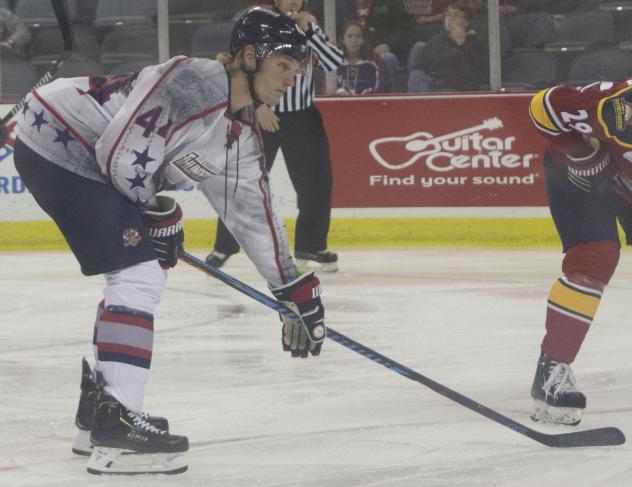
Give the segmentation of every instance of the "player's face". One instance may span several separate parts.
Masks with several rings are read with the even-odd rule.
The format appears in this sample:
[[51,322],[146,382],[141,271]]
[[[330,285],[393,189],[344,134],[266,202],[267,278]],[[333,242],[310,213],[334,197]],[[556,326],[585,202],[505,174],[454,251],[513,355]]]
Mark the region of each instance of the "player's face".
[[295,76],[299,71],[300,67],[300,63],[292,57],[282,54],[273,54],[266,58],[257,74],[255,78],[255,87],[258,97],[265,103],[269,105],[276,105],[287,89],[295,85]]
[[343,43],[346,49],[349,54],[354,55],[359,52],[361,47],[364,42],[364,39],[361,28],[355,25],[351,25],[353,26],[349,26],[345,32],[343,39]]
[[277,8],[286,15],[291,14],[298,12],[302,8],[303,4],[303,0],[277,0]]

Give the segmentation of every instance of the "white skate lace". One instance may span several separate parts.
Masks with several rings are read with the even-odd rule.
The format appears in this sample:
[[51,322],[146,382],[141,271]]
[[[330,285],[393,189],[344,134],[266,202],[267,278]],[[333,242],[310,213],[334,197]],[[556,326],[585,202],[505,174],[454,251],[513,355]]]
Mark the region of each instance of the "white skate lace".
[[546,396],[550,395],[552,390],[554,398],[563,393],[572,393],[577,392],[576,385],[576,381],[572,370],[568,364],[562,363],[558,363],[551,369],[549,377],[542,387]]
[[150,416],[146,413],[138,414],[137,413],[129,412],[130,417],[134,423],[134,425],[140,428],[153,433],[163,435],[167,432],[159,429],[146,420]]

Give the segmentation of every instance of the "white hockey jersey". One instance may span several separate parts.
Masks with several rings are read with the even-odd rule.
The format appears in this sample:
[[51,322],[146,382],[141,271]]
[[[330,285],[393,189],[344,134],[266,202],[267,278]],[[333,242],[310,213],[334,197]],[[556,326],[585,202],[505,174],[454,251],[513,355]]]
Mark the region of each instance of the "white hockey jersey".
[[236,116],[229,109],[229,79],[222,64],[206,59],[177,56],[160,65],[146,67],[138,73],[120,76],[105,76],[59,79],[32,92],[18,119],[18,136],[30,148],[56,165],[84,177],[111,185],[140,207],[151,207],[158,192],[196,183],[271,286],[280,286],[299,275],[289,253],[285,229],[272,210],[260,132],[253,106],[242,109]]

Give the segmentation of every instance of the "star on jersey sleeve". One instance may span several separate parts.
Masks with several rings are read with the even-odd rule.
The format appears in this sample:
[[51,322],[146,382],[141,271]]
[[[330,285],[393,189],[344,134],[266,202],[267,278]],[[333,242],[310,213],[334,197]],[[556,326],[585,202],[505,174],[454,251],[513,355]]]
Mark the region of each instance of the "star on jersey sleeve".
[[172,123],[169,117],[170,93],[163,82],[186,57],[175,57],[170,62],[143,71],[125,102],[96,143],[95,149],[97,160],[103,172],[117,189],[135,203],[151,201],[158,191],[153,176],[163,163],[167,136]]

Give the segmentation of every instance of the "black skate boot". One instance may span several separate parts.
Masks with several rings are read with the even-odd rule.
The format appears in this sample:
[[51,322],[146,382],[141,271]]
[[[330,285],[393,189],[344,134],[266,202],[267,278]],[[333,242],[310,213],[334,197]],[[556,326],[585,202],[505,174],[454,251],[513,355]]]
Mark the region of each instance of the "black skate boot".
[[104,393],[100,393],[94,415],[90,438],[94,446],[87,468],[88,472],[94,474],[147,474],[154,473],[173,474],[185,472],[188,466],[173,461],[182,453],[189,449],[188,438],[185,436],[173,435],[166,431],[157,428],[140,415],[128,409],[113,397]]
[[570,425],[577,425],[581,420],[581,414],[586,405],[585,395],[577,390],[574,376],[569,364],[557,362],[542,353],[539,359],[534,380],[531,391],[531,395],[534,400],[534,404],[530,416],[533,421]]
[[322,272],[336,272],[338,269],[338,257],[336,253],[326,250],[316,251],[318,252],[311,252],[295,251],[294,257],[295,255],[296,265],[300,268],[305,268],[324,271]]
[[[81,389],[78,407],[75,419],[75,423],[78,429],[78,432],[72,446],[72,452],[78,455],[87,456],[91,455],[92,451],[92,445],[90,441],[90,434],[98,391],[96,380],[88,362],[85,358],[82,358],[82,373],[80,389]],[[168,419],[156,416],[151,416],[144,414],[144,418],[159,429],[169,431]]]
[[219,268],[223,266],[231,255],[232,254],[226,254],[213,249],[211,253],[205,259],[206,263],[217,268]]

